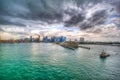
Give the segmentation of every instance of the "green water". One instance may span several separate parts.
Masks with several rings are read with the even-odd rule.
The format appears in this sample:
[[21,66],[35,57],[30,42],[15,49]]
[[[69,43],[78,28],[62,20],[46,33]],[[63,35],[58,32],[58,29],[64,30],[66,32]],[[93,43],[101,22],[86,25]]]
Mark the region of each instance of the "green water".
[[[84,49],[80,48],[76,50],[70,50],[54,44],[46,43],[31,43],[26,44],[0,44],[0,80],[120,80],[120,47],[110,46],[93,45],[89,45],[91,48],[91,50]],[[103,49],[107,52],[110,53],[111,56],[106,59],[101,59],[100,60],[99,55]]]

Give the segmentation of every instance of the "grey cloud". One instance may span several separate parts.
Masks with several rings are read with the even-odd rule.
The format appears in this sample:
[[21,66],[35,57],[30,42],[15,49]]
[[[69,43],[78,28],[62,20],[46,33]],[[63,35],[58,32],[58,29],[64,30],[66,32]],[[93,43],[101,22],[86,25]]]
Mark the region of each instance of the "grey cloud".
[[99,10],[95,12],[89,19],[85,19],[85,21],[81,22],[79,25],[80,29],[83,30],[91,28],[101,24],[104,24],[106,20],[108,15],[106,11],[107,10]]
[[100,29],[95,29],[86,31],[88,33],[93,33],[97,34],[102,32],[102,30]]
[[[65,24],[66,27],[73,26],[77,26],[84,30],[95,26],[96,25],[104,24],[104,23],[106,19],[108,14],[107,15],[107,10],[99,10],[94,13],[89,19],[86,19],[86,8],[87,10],[89,6],[88,5],[89,3],[93,3],[92,6],[94,6],[98,3],[100,3],[104,1],[105,0],[69,0],[69,3],[68,0],[0,0],[0,16],[8,16],[22,18],[26,20],[37,20],[50,24],[58,23],[62,23]],[[8,19],[5,19],[4,17],[0,19],[0,24],[7,25],[16,25],[25,27],[26,25],[25,23],[17,21],[15,22],[13,22]],[[115,7],[117,12],[119,12],[120,8],[120,3],[119,5],[117,1],[119,1],[120,0],[115,0],[110,4],[112,4],[117,7]],[[63,20],[64,16],[63,15],[65,14],[70,16],[70,19],[64,22]],[[71,7],[66,8],[67,5],[70,5]],[[75,9],[73,8],[76,7]],[[71,4],[72,3],[74,4]],[[79,10],[80,9],[82,10]]]
[[99,33],[103,31],[100,29],[96,29],[96,30],[92,32],[97,33]]
[[91,19],[90,17],[90,21],[93,23],[98,24],[103,24],[105,22],[108,15],[106,11],[107,10],[102,10],[100,11],[96,11],[93,15]]
[[90,28],[94,27],[92,23],[86,21],[82,23],[79,25],[79,26],[81,30],[89,29]]
[[27,26],[23,23],[19,22],[13,22],[8,18],[1,16],[0,17],[0,24],[3,25],[9,25],[7,24],[12,25],[23,26]]
[[81,14],[77,14],[79,15],[75,15],[70,18],[71,19],[65,22],[65,26],[69,26],[78,24],[78,23],[83,21],[85,17]]
[[120,0],[117,4],[116,8],[118,13],[120,14]]
[[[29,35],[29,33],[25,32],[15,32],[13,33],[12,31],[12,34],[19,35]],[[9,33],[11,33],[10,31]]]
[[116,0],[114,1],[110,1],[110,3],[113,7],[114,5],[115,10],[120,14],[120,0]]
[[17,22],[11,22],[4,20],[0,20],[2,26],[3,25],[14,25],[24,27],[27,25]]
[[[92,2],[88,1],[90,0],[85,0],[87,1],[83,4],[82,5],[80,4],[84,2],[84,0],[74,0],[78,3],[77,6],[78,4],[82,6],[78,6],[78,10],[72,9],[68,9],[64,12],[67,14],[71,16],[71,18],[69,20],[65,21],[65,26],[69,27],[72,26],[79,26],[81,30],[82,28],[82,30],[87,29],[93,27],[96,25],[104,24],[104,23],[106,20],[108,15],[106,10],[104,9],[100,10],[96,10],[96,12],[94,12],[94,13],[88,20],[86,17],[86,10],[89,6],[87,5]],[[91,3],[93,3],[92,7],[97,4],[94,3],[102,2],[102,0],[92,0],[93,2]],[[79,10],[80,7],[81,10]]]
[[0,31],[5,32],[5,30],[3,30],[0,26]]
[[[15,17],[17,17],[30,20],[39,20],[49,24],[53,24],[55,23],[62,22],[63,15],[63,11],[62,7],[63,1],[66,1],[64,0],[33,0],[35,1],[31,0],[1,0],[0,3],[0,16],[9,16],[17,18]],[[9,25],[9,24],[12,25],[24,26],[24,23],[20,22],[12,22],[9,20],[3,17],[4,18],[0,19],[0,24]]]
[[64,11],[64,13],[69,15],[72,16],[73,16],[78,13],[78,11],[74,9],[68,8],[68,9]]

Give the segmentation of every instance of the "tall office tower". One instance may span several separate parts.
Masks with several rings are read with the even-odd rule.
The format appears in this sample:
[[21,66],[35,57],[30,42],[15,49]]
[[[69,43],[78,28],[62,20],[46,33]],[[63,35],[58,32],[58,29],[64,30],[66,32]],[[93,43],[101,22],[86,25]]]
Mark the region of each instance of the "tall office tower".
[[82,36],[80,39],[80,42],[84,42],[84,38]]
[[29,42],[33,42],[33,39],[31,35],[29,40],[31,41]]
[[40,42],[40,34],[38,37],[38,42]]

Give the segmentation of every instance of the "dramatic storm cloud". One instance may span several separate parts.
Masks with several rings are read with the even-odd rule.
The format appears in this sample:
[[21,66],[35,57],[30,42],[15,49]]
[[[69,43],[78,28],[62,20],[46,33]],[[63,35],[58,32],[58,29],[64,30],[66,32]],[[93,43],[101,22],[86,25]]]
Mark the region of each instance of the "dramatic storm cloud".
[[[0,31],[3,32],[18,34],[22,34],[20,35],[27,34],[34,33],[34,32],[38,34],[50,34],[54,35],[56,32],[59,36],[60,34],[58,33],[65,32],[76,32],[75,36],[82,32],[89,33],[87,34],[94,33],[99,33],[103,34],[103,29],[100,27],[103,26],[107,28],[106,25],[114,24],[114,25],[118,31],[117,30],[118,33],[116,34],[119,34],[120,24],[120,0],[0,0]],[[111,35],[109,34],[110,35],[105,35],[107,36]],[[97,30],[96,28],[97,26]],[[78,31],[79,29],[79,33]]]

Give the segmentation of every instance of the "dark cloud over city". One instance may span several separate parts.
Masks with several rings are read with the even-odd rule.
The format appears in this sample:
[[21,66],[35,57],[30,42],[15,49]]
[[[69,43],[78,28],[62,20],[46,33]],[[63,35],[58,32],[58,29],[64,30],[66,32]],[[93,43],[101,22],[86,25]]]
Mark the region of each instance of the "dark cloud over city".
[[[117,25],[120,25],[119,20],[120,22],[120,0],[0,0],[0,31],[5,31],[7,32],[4,27],[4,26],[9,25],[17,27],[22,27],[27,30],[30,31],[37,26],[39,30],[43,30],[45,26],[50,26],[48,27],[49,30],[49,27],[52,28],[50,25],[59,24],[63,26],[62,28],[66,28],[77,27],[82,31],[93,28],[96,26],[104,25],[105,24],[112,23],[116,25],[116,27],[120,27]],[[101,29],[96,29],[98,30],[93,32],[95,33],[103,31]],[[114,17],[114,21],[108,18],[111,16],[116,16]],[[21,33],[21,34],[23,33],[19,32],[17,33]],[[117,15],[119,17],[116,17]],[[6,28],[8,28],[7,26]]]

